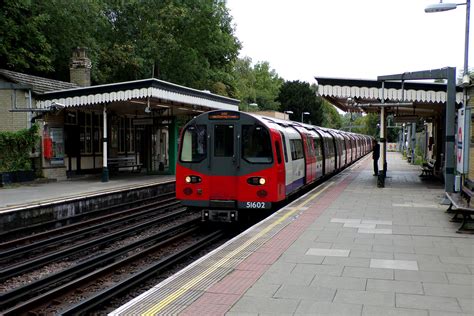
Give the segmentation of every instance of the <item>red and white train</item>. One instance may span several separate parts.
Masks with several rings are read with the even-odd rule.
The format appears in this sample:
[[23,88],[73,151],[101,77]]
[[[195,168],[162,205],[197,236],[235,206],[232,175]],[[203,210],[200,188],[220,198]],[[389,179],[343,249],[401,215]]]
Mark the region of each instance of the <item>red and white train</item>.
[[299,123],[235,111],[211,111],[193,118],[183,129],[180,137],[179,156],[176,172],[176,195],[183,205],[202,210],[203,220],[220,221],[235,221],[246,212],[255,212],[261,209],[270,209],[277,203],[283,201],[296,192],[320,179],[343,169],[372,150],[372,137]]

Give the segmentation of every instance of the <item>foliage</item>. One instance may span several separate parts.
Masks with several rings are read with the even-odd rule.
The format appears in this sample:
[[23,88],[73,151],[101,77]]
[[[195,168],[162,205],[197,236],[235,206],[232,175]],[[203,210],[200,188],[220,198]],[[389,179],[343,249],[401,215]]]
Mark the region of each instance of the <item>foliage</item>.
[[72,49],[79,46],[88,47],[88,53],[93,65],[92,80],[94,84],[141,79],[156,76],[161,79],[199,89],[209,89],[226,87],[225,94],[233,96],[232,78],[229,74],[233,63],[237,58],[240,43],[235,36],[231,18],[223,0],[183,0],[179,1],[167,0],[134,0],[126,1],[104,0],[82,0],[76,1],[58,0],[42,1],[20,0],[7,0],[0,3],[0,31],[2,42],[0,49],[0,67],[31,74],[35,74],[65,81],[69,81],[69,65]]
[[23,171],[31,170],[31,160],[29,156],[32,149],[39,140],[40,138],[38,134],[39,126],[34,124],[30,129],[25,129],[14,132],[0,132],[0,172]]
[[309,115],[304,116],[304,121],[316,125],[322,125],[324,112],[321,103],[322,103],[321,99],[316,97],[315,91],[310,87],[309,83],[298,81],[287,81],[282,85],[277,99],[281,104],[280,111],[293,111],[293,114],[290,115],[292,120],[299,121],[303,112],[309,112]]
[[254,103],[258,104],[258,110],[278,110],[281,104],[276,99],[283,81],[282,77],[279,77],[275,70],[271,69],[268,62],[259,62],[253,66],[251,58],[247,57],[239,59],[235,62],[232,74],[234,79],[235,97],[241,101],[241,110],[253,109],[248,105]]
[[324,100],[322,102],[323,117],[322,126],[324,127],[336,129],[341,129],[342,125],[342,118],[335,107],[328,102]]

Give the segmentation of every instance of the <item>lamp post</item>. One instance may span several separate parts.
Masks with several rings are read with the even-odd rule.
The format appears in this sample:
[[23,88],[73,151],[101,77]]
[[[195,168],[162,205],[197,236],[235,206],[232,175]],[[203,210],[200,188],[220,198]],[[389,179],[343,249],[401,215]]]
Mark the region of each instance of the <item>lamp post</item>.
[[302,124],[303,122],[304,115],[310,115],[310,112],[302,112],[301,115],[301,120]]
[[[466,5],[465,35],[464,60],[463,76],[462,80],[463,90],[463,107],[466,108],[468,99],[467,94],[467,87],[470,83],[470,78],[468,72],[468,62],[469,40],[470,9],[470,0],[468,0],[464,3],[444,3],[440,0],[440,3],[430,5],[425,8],[425,12],[428,13],[442,12],[451,10],[455,9],[460,5]],[[452,149],[446,149],[446,166],[448,166],[448,159],[452,159],[453,153]],[[449,116],[447,112],[446,117],[447,122],[446,127],[446,131],[450,130],[450,124],[454,124],[454,116],[452,122],[448,122]],[[462,173],[460,177],[456,176],[455,181],[461,185],[464,182]],[[450,184],[450,191],[446,190],[448,192],[452,192],[452,183],[450,179],[448,183],[446,180],[446,185]],[[467,144],[462,144],[463,148]],[[456,166],[455,162],[453,165]],[[457,186],[454,184],[455,188]],[[447,174],[447,168],[446,171]]]
[[289,110],[288,111],[284,111],[285,114],[287,114],[287,117],[284,118],[289,119],[289,115],[294,113],[292,112],[294,111]]
[[[428,5],[425,9],[425,13],[431,13],[442,12],[451,10],[455,9],[460,5],[466,5],[466,11],[465,32],[465,36],[464,59],[464,63],[463,76],[462,80],[463,86],[469,85],[470,79],[468,73],[468,61],[469,39],[469,35],[470,13],[470,0],[466,0],[466,2],[457,4],[458,3],[444,3],[440,0],[440,3],[436,4]],[[466,106],[466,104],[463,105]]]

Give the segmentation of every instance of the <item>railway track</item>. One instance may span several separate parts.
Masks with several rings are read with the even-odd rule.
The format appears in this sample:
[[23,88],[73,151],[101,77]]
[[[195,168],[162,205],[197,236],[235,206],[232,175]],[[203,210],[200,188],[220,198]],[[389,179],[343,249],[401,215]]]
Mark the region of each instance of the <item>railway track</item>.
[[[64,240],[68,237],[67,233],[72,237],[82,234],[92,233],[95,229],[112,227],[116,223],[120,224],[129,221],[131,221],[155,212],[158,208],[162,208],[169,204],[169,206],[175,205],[179,205],[174,196],[174,193],[167,193],[156,198],[150,203],[111,213],[109,209],[97,211],[94,211],[96,217],[71,224],[51,229],[38,233],[30,233],[29,235],[10,240],[0,243],[1,257],[1,262],[11,254],[25,250],[36,249],[39,247],[52,245],[55,242]],[[46,224],[42,224],[23,228],[16,230],[12,234],[19,234],[20,229],[24,235],[29,229],[33,229]],[[58,220],[56,221],[48,222],[46,226],[58,225],[66,220]],[[76,216],[75,222],[87,215],[92,216],[88,213]],[[5,232],[0,238],[6,237],[12,232]],[[95,212],[105,212],[105,215],[99,215]],[[127,206],[121,204],[122,209]],[[55,239],[52,237],[59,236]]]
[[145,280],[165,277],[161,273],[169,273],[183,264],[187,264],[195,255],[212,248],[216,241],[221,241],[228,237],[226,233],[201,224],[200,215],[181,207],[172,194],[163,194],[158,200],[154,199],[149,203],[128,208],[125,204],[125,210],[115,209],[100,217],[98,212],[92,217],[82,217],[74,219],[74,223],[63,226],[66,222],[49,223],[45,226],[35,225],[33,235],[26,235],[26,230],[0,234],[9,238],[0,245],[0,315],[15,315],[28,313],[39,314],[71,314],[86,313],[103,309],[103,304],[129,291],[141,292]]
[[[77,293],[79,289],[90,283],[96,282],[108,274],[116,276],[117,272],[125,266],[129,266],[142,259],[155,253],[174,246],[170,245],[174,242],[180,243],[182,239],[194,234],[200,230],[200,219],[194,219],[182,224],[177,225],[155,234],[147,238],[85,261],[74,266],[33,283],[26,285],[3,294],[1,300],[0,309],[4,315],[15,315],[29,311],[49,302],[58,301],[60,297],[70,292]],[[138,282],[151,273],[156,273],[194,251],[198,250],[222,234],[215,232],[188,247],[160,260],[161,265],[153,265],[141,271],[134,273],[123,281],[123,286],[116,287],[118,284],[106,290],[108,298],[124,291]],[[92,296],[94,301],[106,293],[99,292]],[[88,305],[87,301],[81,300],[83,307],[74,307],[84,309],[84,304]],[[141,266],[139,263],[134,266]]]

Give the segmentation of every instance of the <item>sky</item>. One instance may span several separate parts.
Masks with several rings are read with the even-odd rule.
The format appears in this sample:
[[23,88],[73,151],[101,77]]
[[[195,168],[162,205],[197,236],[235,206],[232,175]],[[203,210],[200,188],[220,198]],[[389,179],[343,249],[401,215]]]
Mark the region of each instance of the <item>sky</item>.
[[[235,34],[242,43],[240,57],[249,56],[253,62],[269,61],[271,67],[285,80],[298,80],[315,83],[314,76],[325,77],[365,79],[377,79],[377,76],[448,67],[453,67],[462,72],[464,60],[466,6],[459,6],[454,10],[437,13],[425,13],[424,9],[427,5],[437,3],[437,0],[227,0],[227,5],[235,27]],[[469,62],[470,68],[474,68],[473,31],[471,27]]]

